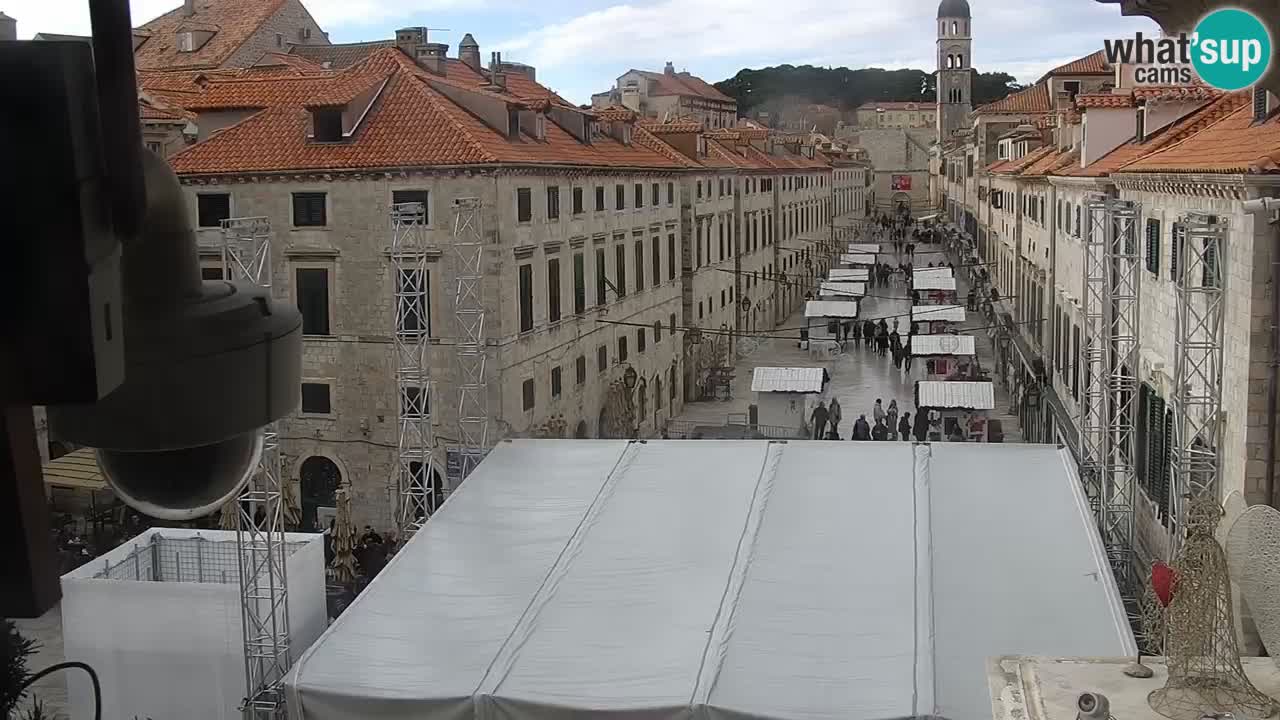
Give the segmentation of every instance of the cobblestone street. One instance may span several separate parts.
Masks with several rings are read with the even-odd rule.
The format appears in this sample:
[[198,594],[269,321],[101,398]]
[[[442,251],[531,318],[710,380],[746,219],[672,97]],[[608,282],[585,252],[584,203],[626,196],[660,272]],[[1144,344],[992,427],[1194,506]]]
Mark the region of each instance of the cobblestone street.
[[[802,308],[751,349],[740,351],[735,366],[731,399],[687,403],[684,413],[673,419],[703,425],[723,425],[729,422],[744,424],[749,406],[756,401],[750,389],[753,370],[756,366],[803,367],[825,364],[831,377],[828,394],[837,398],[842,406],[841,438],[847,439],[852,422],[861,414],[867,414],[869,423],[876,398],[887,408],[891,400],[897,400],[899,411],[915,414],[913,383],[924,378],[924,363],[917,361],[909,372],[895,368],[891,356],[878,356],[868,347],[850,340],[845,351],[825,360],[813,358],[799,347],[799,330],[805,325]],[[869,287],[861,306],[861,319],[899,321],[900,333],[908,329],[911,302],[902,277],[898,274],[888,287]],[[969,312],[960,332],[974,336],[981,368],[994,374],[994,347],[981,314]],[[1007,389],[995,380],[996,409],[987,415],[1002,421],[1006,442],[1022,442],[1016,418],[1008,413],[1010,402]],[[930,262],[945,262],[939,246],[923,245],[917,249],[917,263],[922,266]],[[967,273],[957,272],[957,293],[962,302],[968,290]],[[889,243],[883,243],[889,252],[881,256],[896,266],[898,259]]]

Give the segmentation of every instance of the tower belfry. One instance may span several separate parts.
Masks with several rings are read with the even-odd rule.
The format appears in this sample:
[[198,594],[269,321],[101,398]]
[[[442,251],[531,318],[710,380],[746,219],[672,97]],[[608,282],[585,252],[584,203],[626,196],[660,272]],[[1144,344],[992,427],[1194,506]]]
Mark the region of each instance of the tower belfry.
[[937,73],[936,92],[938,104],[937,120],[938,140],[942,142],[948,139],[954,131],[964,126],[967,117],[972,110],[972,46],[970,6],[967,0],[942,0],[939,5],[937,19]]

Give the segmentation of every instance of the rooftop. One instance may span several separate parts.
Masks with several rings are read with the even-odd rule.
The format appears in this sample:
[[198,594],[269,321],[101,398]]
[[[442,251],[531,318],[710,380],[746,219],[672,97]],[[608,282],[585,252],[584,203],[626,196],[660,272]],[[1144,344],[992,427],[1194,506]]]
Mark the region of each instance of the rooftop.
[[[1082,692],[1100,693],[1109,700],[1112,717],[1128,720],[1167,720],[1149,707],[1147,699],[1150,692],[1164,686],[1168,676],[1166,662],[1160,657],[1143,657],[1142,662],[1153,671],[1153,678],[1138,679],[1125,676],[1122,670],[1133,658],[1097,657],[1029,657],[1008,656],[992,658],[988,664],[988,677],[994,720],[1077,720],[1076,700]],[[1242,661],[1246,674],[1258,689],[1272,697],[1280,697],[1280,669],[1272,658],[1243,657]],[[1035,688],[1036,692],[1024,692],[1028,688]]]
[[[324,720],[391,713],[433,720],[472,714],[481,706],[518,707],[520,717],[671,718],[702,715],[781,720],[876,720],[933,715],[964,719],[988,717],[991,705],[985,681],[988,656],[1016,653],[1125,655],[1135,647],[1078,479],[1062,449],[1037,445],[718,441],[503,441],[354,603],[297,662],[284,682],[301,720]],[[876,547],[850,564],[849,548]]]
[[638,73],[655,84],[655,88],[650,91],[649,95],[671,95],[696,97],[724,102],[737,103],[734,99],[726,95],[702,79],[687,72],[656,72],[632,69],[628,72]]
[[[139,31],[148,36],[135,50],[135,65],[140,70],[217,68],[225,62],[273,15],[284,5],[285,0],[194,0],[194,15],[186,17],[182,5],[140,26]],[[190,52],[183,52],[178,49],[178,32],[188,29],[205,30],[213,33],[203,45]]]

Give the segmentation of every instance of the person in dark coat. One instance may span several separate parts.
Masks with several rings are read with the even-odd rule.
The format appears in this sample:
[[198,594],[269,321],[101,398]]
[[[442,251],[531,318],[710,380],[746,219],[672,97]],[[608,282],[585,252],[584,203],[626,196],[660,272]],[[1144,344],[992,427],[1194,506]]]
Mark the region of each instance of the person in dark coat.
[[863,322],[863,337],[864,345],[869,346],[873,345],[875,334],[875,323],[869,319]]
[[911,418],[911,413],[904,413],[898,423],[898,435],[901,440],[905,441],[909,441],[911,436],[912,426],[910,416]]
[[879,441],[883,441],[887,440],[888,432],[886,427],[881,420],[878,419],[871,431],[871,436],[873,440]]
[[871,432],[870,427],[866,419],[865,414],[862,414],[854,423],[851,435],[851,440],[867,440],[871,439]]
[[828,421],[829,413],[824,402],[820,400],[817,406],[812,412],[811,419],[814,429],[813,439],[820,440],[825,438],[825,429]]
[[912,335],[909,334],[903,346],[902,353],[903,363],[903,367],[905,371],[909,372],[913,361],[912,354],[912,347],[911,345]]
[[917,442],[925,442],[928,434],[928,425],[927,414],[918,409],[914,422],[912,432]]

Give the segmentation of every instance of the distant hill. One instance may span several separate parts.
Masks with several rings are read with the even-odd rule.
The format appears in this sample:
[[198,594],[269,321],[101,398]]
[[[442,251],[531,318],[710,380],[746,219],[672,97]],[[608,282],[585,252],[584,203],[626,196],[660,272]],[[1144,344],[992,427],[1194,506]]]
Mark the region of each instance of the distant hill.
[[[740,114],[758,111],[776,111],[799,104],[822,104],[844,111],[851,111],[866,102],[880,100],[935,102],[935,76],[931,73],[915,69],[886,70],[879,68],[856,69],[783,65],[759,69],[743,69],[733,77],[715,84],[716,88],[737,100]],[[1002,72],[974,74],[974,106],[996,101],[1022,88],[1011,75]]]

